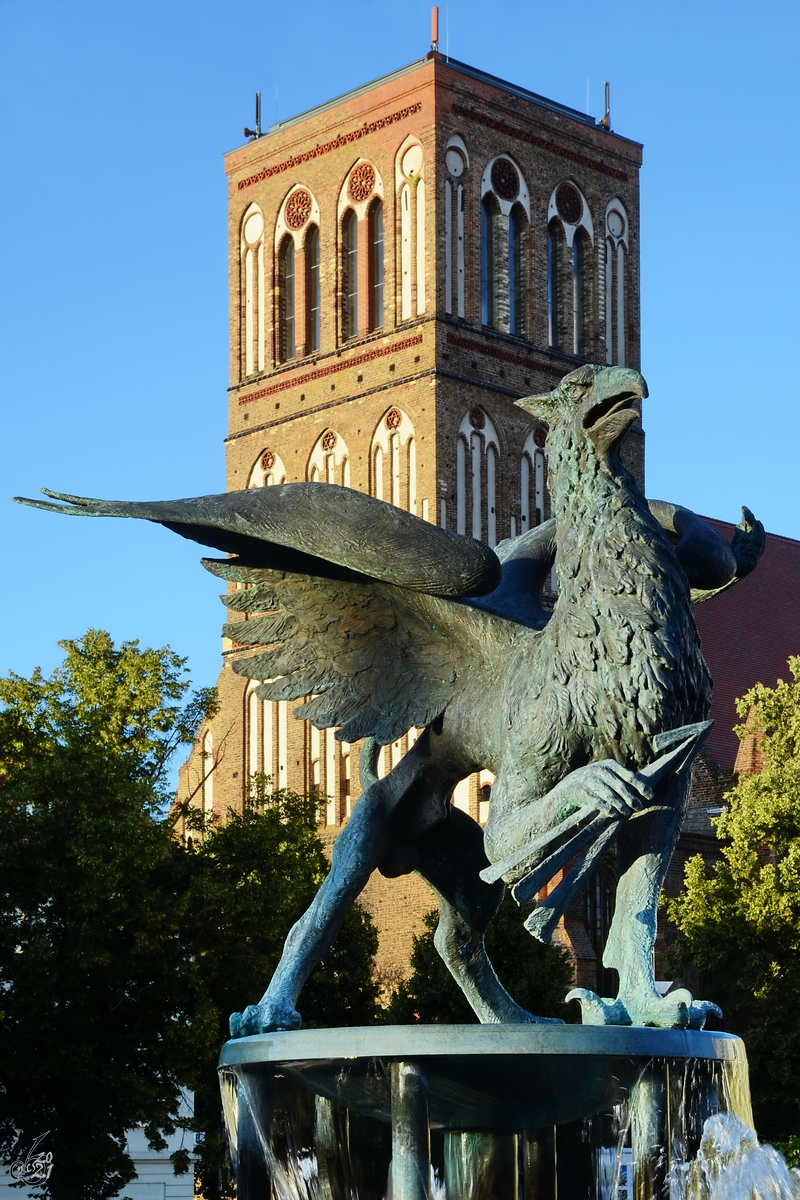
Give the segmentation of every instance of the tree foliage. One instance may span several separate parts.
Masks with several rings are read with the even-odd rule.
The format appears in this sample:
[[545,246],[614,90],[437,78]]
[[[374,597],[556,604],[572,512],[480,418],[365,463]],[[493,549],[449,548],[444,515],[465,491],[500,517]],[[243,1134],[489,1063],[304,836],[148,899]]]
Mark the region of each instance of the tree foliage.
[[699,855],[686,864],[684,892],[668,904],[668,912],[681,934],[676,950],[676,964],[680,970],[691,963],[698,970],[709,998],[722,1003],[726,1028],[746,1038],[756,1122],[762,1135],[772,1140],[800,1134],[800,785],[800,657],[789,658],[792,681],[779,681],[775,689],[758,684],[737,702],[738,714],[748,719],[735,730],[740,738],[755,734],[765,763],[758,773],[741,777],[726,797],[728,807],[714,823],[722,843],[720,860],[708,869]]
[[[221,827],[205,826],[187,845],[176,838],[166,766],[176,746],[189,743],[214,704],[213,692],[187,693],[185,662],[168,650],[141,650],[134,641],[115,647],[106,633],[91,631],[77,642],[64,642],[65,663],[50,677],[0,679],[0,1000],[0,1156],[11,1160],[47,1130],[54,1164],[48,1187],[53,1200],[102,1200],[116,1194],[134,1175],[125,1147],[125,1131],[141,1123],[155,1148],[178,1126],[182,1085],[197,1093],[194,1128],[204,1133],[202,1157],[207,1178],[217,1186],[222,1154],[215,1063],[230,1011],[256,999],[275,964],[288,928],[308,903],[326,868],[316,831],[319,799],[270,792],[263,779],[246,809]],[[371,1020],[376,1004],[370,975],[376,936],[366,915],[355,911],[338,946],[309,985],[306,1013],[319,1024]],[[184,1153],[175,1168],[187,1168]]]
[[[563,1000],[572,985],[572,971],[566,952],[553,944],[543,945],[525,930],[521,910],[507,894],[500,909],[486,934],[485,941],[488,954],[501,981],[517,1002],[536,1015],[569,1019],[570,1014]],[[399,1024],[422,1023],[477,1023],[477,1018],[435,949],[434,936],[439,914],[434,910],[425,915],[425,932],[414,936],[410,976],[397,986],[386,1010],[386,1019]]]

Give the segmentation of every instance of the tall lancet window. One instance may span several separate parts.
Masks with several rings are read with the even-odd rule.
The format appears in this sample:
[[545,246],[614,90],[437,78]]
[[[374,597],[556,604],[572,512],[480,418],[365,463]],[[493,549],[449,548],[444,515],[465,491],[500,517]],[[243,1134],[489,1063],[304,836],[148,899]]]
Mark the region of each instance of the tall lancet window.
[[261,210],[254,204],[246,210],[241,227],[242,284],[243,297],[242,358],[241,369],[244,377],[259,371],[263,371],[265,366],[265,337],[264,318],[265,308],[264,219]]
[[605,321],[606,363],[626,366],[628,355],[626,332],[627,310],[627,264],[629,248],[629,225],[626,209],[617,198],[608,203],[606,212],[605,265]]
[[493,547],[497,541],[497,528],[496,511],[498,480],[499,444],[496,430],[491,420],[482,408],[476,408],[464,416],[459,428],[456,445],[456,531],[486,542]]
[[424,174],[424,154],[421,144],[410,136],[402,144],[395,158],[395,183],[400,213],[400,318],[404,322],[426,311],[426,196]]
[[464,318],[466,314],[465,303],[465,198],[466,175],[469,165],[469,154],[461,136],[456,134],[451,136],[447,144],[445,155],[446,176],[445,181],[445,312]]
[[544,448],[546,437],[544,429],[540,427],[529,434],[524,444],[520,464],[520,535],[543,522],[545,505],[545,463]]
[[352,338],[358,334],[359,324],[358,251],[358,222],[355,212],[348,210],[342,222],[342,270],[344,310],[343,321],[345,338]]
[[594,232],[591,214],[584,196],[575,184],[566,180],[553,191],[548,206],[548,325],[549,343],[553,348],[578,357],[590,358],[594,355],[597,336],[595,315],[594,262]]
[[209,728],[204,735],[202,746],[202,795],[204,815],[208,817],[213,813],[214,801],[214,771],[215,767],[213,734]]
[[321,333],[321,290],[319,229],[313,224],[307,232],[305,245],[307,313],[307,344],[308,352],[312,353],[320,349]]
[[291,235],[282,240],[279,253],[279,355],[282,362],[294,358],[296,351],[295,328],[295,246]]
[[379,198],[372,202],[369,212],[370,265],[370,327],[375,330],[384,326],[384,232],[383,203]]

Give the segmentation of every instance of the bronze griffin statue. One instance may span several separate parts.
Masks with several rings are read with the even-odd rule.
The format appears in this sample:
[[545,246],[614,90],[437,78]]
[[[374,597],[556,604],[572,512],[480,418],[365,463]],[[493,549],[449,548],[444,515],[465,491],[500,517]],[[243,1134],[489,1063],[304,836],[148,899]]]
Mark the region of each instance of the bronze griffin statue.
[[[238,617],[225,633],[257,651],[234,665],[236,672],[260,681],[259,697],[303,701],[295,713],[351,742],[366,738],[361,769],[364,791],[334,845],[331,869],[310,907],[287,936],[282,959],[261,1001],[230,1018],[233,1037],[300,1026],[297,1000],[306,978],[336,938],[345,914],[376,868],[389,877],[417,871],[436,892],[440,907],[436,946],[481,1022],[535,1022],[502,987],[484,950],[484,934],[509,883],[521,904],[530,900],[562,869],[565,875],[525,922],[531,933],[545,941],[584,880],[615,841],[618,873],[616,907],[603,962],[619,973],[619,994],[611,1000],[578,990],[584,1022],[701,1027],[711,1005],[680,989],[661,998],[654,985],[652,959],[658,898],[683,817],[693,756],[707,731],[711,684],[695,624],[692,603],[717,593],[753,568],[764,545],[763,529],[747,510],[731,547],[705,522],[677,505],[646,501],[617,453],[647,391],[641,375],[627,368],[586,366],[565,377],[550,394],[517,401],[546,424],[553,520],[492,549],[470,538],[445,531],[372,497],[324,483],[300,483],[172,502],[106,502],[46,492],[64,504],[22,501],[62,513],[145,518],[232,556],[203,564],[221,579],[244,586],[223,598]],[[457,782],[481,768],[496,774],[485,830],[450,802]],[[402,760],[381,780],[375,773],[376,750],[414,727],[424,730]],[[560,590],[552,612],[542,607],[543,586],[554,565]]]

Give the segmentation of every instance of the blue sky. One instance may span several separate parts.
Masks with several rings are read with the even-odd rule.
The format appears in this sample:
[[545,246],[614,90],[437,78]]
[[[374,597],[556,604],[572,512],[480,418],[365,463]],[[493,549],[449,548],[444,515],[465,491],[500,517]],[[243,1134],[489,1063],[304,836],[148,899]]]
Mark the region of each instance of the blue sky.
[[[150,645],[170,644],[188,658],[196,683],[213,683],[219,664],[221,610],[217,584],[198,566],[199,548],[155,526],[53,517],[9,504],[11,494],[35,495],[39,486],[110,498],[164,498],[222,491],[227,375],[226,193],[222,157],[253,118],[253,93],[263,92],[265,121],[292,115],[421,56],[429,49],[429,5],[418,0],[230,4],[209,0],[0,0],[0,102],[5,168],[1,199],[0,369],[4,440],[0,511],[5,563],[0,616],[0,670],[52,669],[60,655],[55,643],[95,625]],[[642,182],[642,365],[652,393],[646,409],[648,493],[733,521],[746,502],[773,532],[800,539],[797,487],[800,420],[794,349],[800,324],[797,119],[800,6],[780,0],[755,4],[696,1],[544,4],[538,0],[454,0],[441,6],[441,48],[460,59],[580,109],[601,114],[603,80],[612,81],[612,127],[646,145]]]

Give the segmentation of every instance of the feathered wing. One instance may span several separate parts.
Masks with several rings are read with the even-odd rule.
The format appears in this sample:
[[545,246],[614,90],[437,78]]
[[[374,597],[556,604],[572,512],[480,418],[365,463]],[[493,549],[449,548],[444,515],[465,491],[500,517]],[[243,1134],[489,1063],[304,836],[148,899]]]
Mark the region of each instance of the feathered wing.
[[[232,611],[245,618],[229,622],[224,631],[237,645],[255,650],[232,665],[239,674],[262,681],[257,693],[263,698],[291,700],[311,696],[296,712],[320,727],[340,726],[339,737],[350,742],[371,735],[381,744],[392,742],[413,726],[422,727],[439,716],[468,677],[477,680],[502,666],[503,657],[547,620],[540,603],[543,544],[548,565],[552,558],[550,533],[517,540],[516,556],[504,545],[500,555],[515,561],[503,585],[501,563],[490,547],[469,538],[443,530],[374,498],[331,484],[286,485],[188,500],[148,503],[106,502],[48,493],[64,505],[33,500],[33,506],[70,514],[136,517],[158,522],[191,539],[237,555],[236,559],[204,562],[214,575],[245,587],[222,598]],[[486,596],[479,609],[469,597]]]
[[236,645],[252,647],[256,652],[233,663],[233,670],[248,678],[264,681],[256,690],[261,699],[292,700],[312,696],[294,712],[321,727],[341,726],[336,736],[348,742],[372,735],[380,745],[392,742],[413,726],[423,727],[444,711],[476,653],[481,654],[481,637],[472,625],[490,626],[494,619],[465,606],[367,579],[333,579],[204,559],[204,565],[217,576],[245,587],[222,598],[231,610],[247,617],[225,625],[224,632]]

